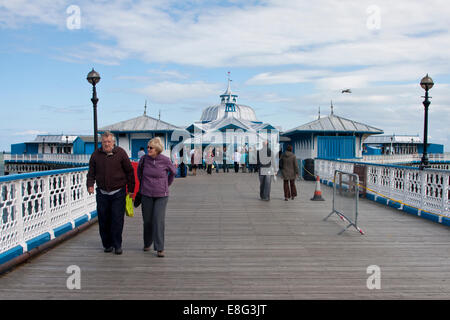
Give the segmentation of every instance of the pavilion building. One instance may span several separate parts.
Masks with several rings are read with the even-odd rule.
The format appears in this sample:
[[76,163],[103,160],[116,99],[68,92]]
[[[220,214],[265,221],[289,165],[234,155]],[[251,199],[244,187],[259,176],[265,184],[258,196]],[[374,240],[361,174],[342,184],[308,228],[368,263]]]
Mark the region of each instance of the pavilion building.
[[319,115],[318,119],[281,133],[282,136],[290,138],[292,147],[298,159],[313,159],[317,158],[330,159],[348,159],[361,158],[363,151],[363,143],[365,139],[372,135],[382,134],[383,130],[374,127],[363,123],[341,117],[334,114],[332,103],[330,116],[322,117]]
[[160,137],[162,141],[164,148],[163,154],[169,157],[172,144],[171,139],[172,132],[175,130],[182,130],[184,129],[160,120],[160,117],[156,119],[147,115],[145,109],[144,114],[138,117],[137,117],[100,128],[97,132],[102,133],[109,131],[114,134],[116,141],[116,145],[123,148],[131,159],[137,159],[140,148],[143,147],[145,151],[149,140],[155,137]]
[[245,146],[245,148],[260,147],[259,144],[264,140],[278,134],[279,130],[270,124],[258,120],[255,111],[249,106],[237,103],[237,95],[232,93],[230,84],[232,80],[228,79],[228,86],[226,90],[220,97],[220,104],[207,107],[203,111],[200,120],[189,125],[186,129],[192,137],[184,143],[194,145],[200,142],[203,147],[209,145],[220,147],[231,145],[234,150],[239,149]]

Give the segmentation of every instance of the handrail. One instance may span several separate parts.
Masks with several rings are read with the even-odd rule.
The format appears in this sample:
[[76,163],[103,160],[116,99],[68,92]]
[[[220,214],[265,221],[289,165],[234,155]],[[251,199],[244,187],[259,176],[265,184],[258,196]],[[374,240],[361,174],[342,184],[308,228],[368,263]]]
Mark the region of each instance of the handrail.
[[88,167],[76,168],[10,175],[0,177],[0,264],[10,260],[46,242],[50,241],[88,221],[92,220],[96,215],[96,202],[95,195],[88,194],[86,184]]
[[333,175],[335,170],[342,170],[348,172],[354,172],[355,165],[363,165],[367,168],[366,181],[367,193],[371,193],[377,197],[381,195],[387,199],[391,199],[401,204],[401,206],[407,206],[438,215],[440,220],[443,217],[450,217],[450,170],[430,169],[419,170],[418,168],[403,166],[388,165],[351,161],[315,159],[315,172],[322,179],[329,181],[333,181]]
[[48,162],[69,163],[88,164],[91,154],[4,154],[4,161],[33,162]]

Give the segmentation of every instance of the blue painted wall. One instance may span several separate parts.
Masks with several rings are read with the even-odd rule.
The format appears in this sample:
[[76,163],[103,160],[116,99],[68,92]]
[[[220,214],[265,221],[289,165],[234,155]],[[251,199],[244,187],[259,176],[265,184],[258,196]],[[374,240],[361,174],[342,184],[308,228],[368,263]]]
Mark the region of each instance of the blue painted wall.
[[73,153],[76,154],[84,154],[84,146],[85,144],[83,140],[78,137],[74,142],[73,145]]
[[[82,139],[78,137],[74,142],[73,145],[73,153],[76,154],[92,154],[94,151],[94,142],[86,142],[82,140]],[[101,147],[101,142],[100,143],[99,141],[98,146]]]
[[382,150],[381,148],[366,146],[364,151],[363,152],[364,155],[380,155],[382,154]]
[[355,150],[356,136],[318,136],[318,158],[328,159],[345,158],[355,158]]
[[11,144],[11,154],[23,154],[25,152],[26,148],[26,144],[24,143],[19,143],[15,144]]
[[39,150],[39,145],[34,143],[32,144],[26,144],[26,150],[27,154],[37,154]]
[[147,145],[150,139],[132,139],[132,146],[131,150],[132,158],[137,159],[138,157],[138,153],[141,147],[143,147],[145,152],[147,152]]
[[[444,146],[441,144],[428,144],[427,153],[433,153],[435,154],[444,153]],[[418,154],[423,153],[423,144],[419,144],[418,147]]]
[[11,154],[25,154],[23,153],[30,154],[36,154],[38,153],[39,145],[35,143],[19,143],[15,144],[11,144]]

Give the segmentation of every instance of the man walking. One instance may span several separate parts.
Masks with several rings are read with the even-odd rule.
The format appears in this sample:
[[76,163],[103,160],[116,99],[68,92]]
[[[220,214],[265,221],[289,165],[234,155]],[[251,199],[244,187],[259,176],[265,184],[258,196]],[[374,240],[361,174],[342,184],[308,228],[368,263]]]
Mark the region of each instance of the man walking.
[[260,184],[260,198],[265,201],[269,201],[270,199],[271,181],[271,177],[273,173],[272,170],[273,170],[272,166],[273,162],[271,149],[268,146],[268,142],[267,140],[263,142],[263,147],[257,153],[257,162]]
[[293,151],[292,145],[287,145],[286,152],[282,154],[280,160],[281,166],[280,164],[283,180],[283,185],[285,200],[286,202],[290,197],[293,201],[297,194],[297,190],[295,184],[295,179],[298,177],[299,171],[297,160],[295,154],[291,151]]
[[235,153],[234,151],[234,155],[233,157],[235,173],[238,173],[239,171],[239,167],[241,158],[241,154],[239,149],[236,149]]
[[128,156],[126,152],[121,148],[115,145],[115,140],[114,135],[110,132],[104,132],[101,139],[102,147],[95,150],[90,159],[89,164],[89,169],[87,177],[87,186],[89,194],[94,194],[94,183],[97,183],[96,201],[100,236],[105,252],[111,252],[114,250],[116,254],[122,254],[122,235],[124,223],[126,186],[130,195],[134,192],[135,184],[134,171]]

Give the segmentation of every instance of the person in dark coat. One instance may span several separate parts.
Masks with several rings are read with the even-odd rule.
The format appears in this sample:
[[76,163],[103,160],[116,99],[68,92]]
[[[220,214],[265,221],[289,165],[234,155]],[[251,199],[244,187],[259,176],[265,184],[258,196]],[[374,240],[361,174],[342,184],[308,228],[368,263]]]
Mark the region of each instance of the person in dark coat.
[[95,150],[90,158],[89,165],[89,170],[87,176],[87,187],[89,195],[94,193],[94,183],[97,187],[96,196],[98,220],[100,237],[104,248],[104,252],[111,252],[114,250],[116,254],[122,254],[122,235],[123,231],[127,189],[130,197],[134,191],[135,183],[134,170],[127,154],[124,149],[115,145],[115,140],[114,135],[108,131],[101,135],[101,141],[102,147]]
[[293,201],[296,196],[297,196],[297,192],[295,184],[295,180],[299,174],[299,170],[296,155],[291,151],[293,150],[291,145],[288,145],[286,149],[287,151],[281,155],[281,159],[280,160],[282,169],[281,170],[282,175],[284,184],[283,183],[285,200],[286,202],[290,197]]

